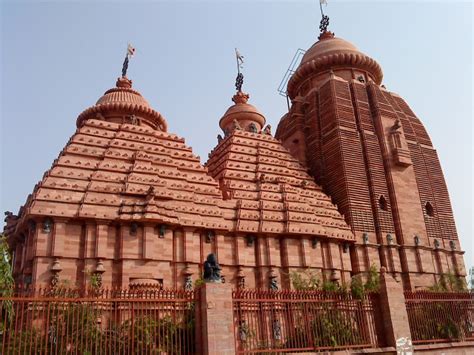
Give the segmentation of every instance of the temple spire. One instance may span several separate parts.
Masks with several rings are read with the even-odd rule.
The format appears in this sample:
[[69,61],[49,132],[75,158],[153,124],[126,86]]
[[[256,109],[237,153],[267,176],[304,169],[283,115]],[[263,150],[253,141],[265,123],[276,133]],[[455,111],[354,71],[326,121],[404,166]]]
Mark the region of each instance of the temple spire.
[[235,85],[237,92],[241,92],[242,90],[243,81],[244,77],[242,73],[240,71],[243,67],[244,60],[242,59],[244,58],[240,53],[236,47],[235,49],[236,58],[237,70],[237,75]]
[[125,78],[127,73],[128,68],[129,60],[133,56],[135,52],[135,48],[129,43],[127,47],[126,57],[125,57],[122,68],[122,77]]

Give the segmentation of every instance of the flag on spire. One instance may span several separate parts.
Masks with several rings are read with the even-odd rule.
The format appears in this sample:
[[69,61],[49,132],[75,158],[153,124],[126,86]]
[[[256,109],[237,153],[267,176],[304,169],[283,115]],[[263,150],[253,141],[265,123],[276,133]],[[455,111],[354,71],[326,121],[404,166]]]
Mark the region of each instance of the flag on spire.
[[242,64],[244,63],[244,56],[241,55],[237,48],[235,48],[236,57],[239,69],[240,68],[242,68]]
[[133,57],[133,56],[135,52],[135,48],[129,43],[128,42],[127,52],[127,56],[132,57]]
[[135,52],[135,49],[129,42],[127,48],[126,56],[123,63],[122,70],[122,77],[126,77],[127,71],[128,70],[129,58],[133,57]]

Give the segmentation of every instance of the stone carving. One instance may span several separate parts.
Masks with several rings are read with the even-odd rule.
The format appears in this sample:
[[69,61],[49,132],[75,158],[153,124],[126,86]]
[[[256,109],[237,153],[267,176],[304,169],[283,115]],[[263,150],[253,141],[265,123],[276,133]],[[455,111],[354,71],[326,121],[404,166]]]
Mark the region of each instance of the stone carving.
[[390,246],[393,242],[393,236],[391,234],[387,234],[387,242]]
[[281,340],[281,325],[279,320],[278,319],[274,319],[273,322],[273,336],[275,340]]
[[399,130],[401,128],[401,124],[399,119],[397,119],[392,127],[392,130],[395,131]]
[[192,279],[191,275],[186,275],[185,279],[184,290],[187,291],[191,291],[193,290],[193,286]]
[[240,277],[238,280],[238,288],[241,289],[245,289],[245,277]]
[[43,221],[43,227],[42,229],[44,233],[50,233],[52,231],[52,227],[53,223],[51,219],[48,218]]
[[221,134],[219,134],[218,133],[217,138],[218,143],[221,143],[223,140],[223,138]]
[[452,239],[449,243],[450,247],[452,250],[456,250],[456,244]]
[[212,253],[207,256],[206,262],[205,260],[204,265],[204,271],[203,278],[205,282],[213,282],[218,283],[222,282],[221,276],[220,273],[221,269],[218,264],[216,258],[216,256]]
[[134,125],[138,125],[138,120],[136,116],[135,115],[131,115],[130,117],[129,115],[130,124]]
[[270,278],[270,290],[274,291],[278,291],[279,287],[278,286],[278,282],[276,276],[272,275]]
[[369,242],[369,237],[367,233],[364,233],[363,236],[363,240],[364,244],[368,244]]
[[234,129],[237,130],[242,130],[242,128],[239,123],[235,118],[233,121]]
[[248,127],[249,131],[253,133],[257,133],[258,131],[257,127],[254,123],[250,123],[250,125]]
[[239,337],[242,342],[246,342],[250,331],[249,332],[249,328],[245,321],[246,320],[241,320],[239,326]]
[[269,124],[264,128],[263,133],[267,135],[271,135],[271,125]]

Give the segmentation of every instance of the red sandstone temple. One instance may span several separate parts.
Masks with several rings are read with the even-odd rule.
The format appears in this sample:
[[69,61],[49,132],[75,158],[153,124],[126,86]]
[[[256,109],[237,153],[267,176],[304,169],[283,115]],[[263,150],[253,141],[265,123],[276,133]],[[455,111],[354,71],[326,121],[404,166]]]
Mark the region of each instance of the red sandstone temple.
[[60,282],[86,287],[90,274],[101,275],[103,286],[124,287],[154,284],[160,287],[188,288],[201,277],[203,261],[210,252],[216,254],[226,283],[253,288],[267,288],[275,281],[280,288],[290,288],[289,272],[309,269],[320,272],[326,280],[348,283],[352,275],[366,272],[372,265],[383,266],[409,290],[433,285],[442,273],[451,273],[464,278],[465,270],[447,189],[436,152],[422,124],[402,98],[382,85],[382,69],[375,60],[358,51],[356,47],[326,31],[307,52],[289,82],[287,90],[292,106],[279,123],[274,138],[263,114],[247,102],[250,96],[239,90],[233,97],[234,103],[218,122],[224,133],[204,166],[183,139],[168,131],[167,121],[132,86],[132,81],[124,76],[93,105],[78,116],[76,131],[17,214],[7,213],[5,231],[13,253],[14,275],[17,282],[39,286]]

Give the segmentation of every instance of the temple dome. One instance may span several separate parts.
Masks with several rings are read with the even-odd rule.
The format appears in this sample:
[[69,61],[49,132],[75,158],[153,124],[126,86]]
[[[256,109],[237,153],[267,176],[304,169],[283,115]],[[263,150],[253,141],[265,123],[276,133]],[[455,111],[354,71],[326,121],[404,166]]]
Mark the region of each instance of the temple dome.
[[167,124],[163,116],[158,112],[153,110],[145,98],[137,91],[132,88],[132,81],[125,77],[120,77],[116,83],[116,87],[106,91],[103,96],[99,98],[95,105],[87,109],[80,114],[77,119],[77,126],[81,127],[85,120],[92,118],[96,118],[104,119],[108,121],[123,123],[132,123],[143,124],[162,131],[167,131]]
[[[235,104],[230,107],[219,121],[220,126],[223,131],[229,133],[235,129],[237,123],[240,128],[247,131],[251,131],[254,129],[261,131],[266,121],[264,115],[254,106],[248,103],[249,95],[240,91],[233,96],[232,100]],[[255,128],[250,128],[253,124]]]
[[361,52],[351,43],[343,39],[335,37],[332,32],[327,31],[321,34],[318,41],[305,53],[298,68],[288,82],[288,93],[291,98],[295,97],[299,88],[305,79],[312,75],[321,73],[328,70],[347,69],[356,69],[368,75],[374,82],[380,85],[382,81],[383,75],[380,65],[373,59]]
[[362,54],[353,44],[343,39],[335,37],[336,36],[327,35],[327,37],[323,37],[309,48],[303,57],[300,63],[305,63],[331,54],[342,53],[349,53]]

